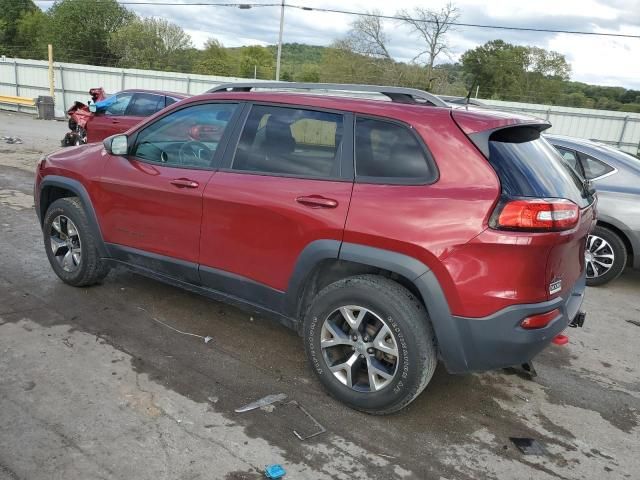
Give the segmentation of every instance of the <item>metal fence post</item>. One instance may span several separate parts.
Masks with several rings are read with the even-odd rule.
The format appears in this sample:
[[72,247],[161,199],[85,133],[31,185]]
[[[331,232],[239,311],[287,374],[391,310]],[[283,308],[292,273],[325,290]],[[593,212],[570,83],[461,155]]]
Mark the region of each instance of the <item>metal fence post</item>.
[[545,120],[548,121],[549,121],[551,110],[549,107],[546,112],[546,116]]
[[67,112],[66,105],[65,95],[64,78],[64,73],[63,68],[60,64],[58,67],[59,68],[60,78],[60,86],[62,98],[62,104],[63,112]]
[[629,118],[629,116],[624,117],[624,121],[620,135],[618,142],[618,148],[620,148],[623,141],[624,136]]
[[125,88],[125,72],[124,68],[121,72],[121,90],[124,90]]
[[14,69],[15,89],[15,95],[18,96],[19,96],[19,87],[18,70],[18,66],[17,61],[18,60],[14,59]]
[[190,94],[190,91],[191,77],[189,76],[186,77],[187,84],[186,93],[189,94]]

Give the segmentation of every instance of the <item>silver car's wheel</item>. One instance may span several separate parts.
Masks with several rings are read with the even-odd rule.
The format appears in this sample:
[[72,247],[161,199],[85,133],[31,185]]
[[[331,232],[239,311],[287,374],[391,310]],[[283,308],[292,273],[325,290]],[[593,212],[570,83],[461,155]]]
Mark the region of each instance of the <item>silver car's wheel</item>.
[[596,235],[589,235],[587,242],[587,247],[585,251],[586,268],[587,272],[587,278],[592,279],[600,277],[608,273],[615,263],[615,253],[613,248],[609,242],[603,238]]
[[51,222],[51,229],[49,237],[53,256],[63,270],[67,272],[75,272],[80,266],[82,256],[80,235],[76,226],[71,219],[63,215],[59,215]]
[[354,305],[347,305],[334,310],[324,321],[321,330],[320,346],[325,361],[333,375],[344,385],[358,392],[372,392],[382,390],[391,383],[397,372],[399,354],[396,339],[388,325],[379,315],[369,309]]

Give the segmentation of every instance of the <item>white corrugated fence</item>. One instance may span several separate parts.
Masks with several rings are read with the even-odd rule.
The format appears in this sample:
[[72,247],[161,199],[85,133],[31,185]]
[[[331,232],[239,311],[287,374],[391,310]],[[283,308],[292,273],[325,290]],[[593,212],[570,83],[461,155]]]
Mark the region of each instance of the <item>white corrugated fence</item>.
[[[54,67],[55,91],[55,115],[61,118],[76,99],[86,102],[89,88],[102,87],[110,94],[124,89],[137,88],[168,91],[193,94],[199,94],[221,83],[249,80],[240,78],[132,69],[125,69],[55,62]],[[509,110],[536,116],[548,120],[553,126],[549,131],[553,133],[595,140],[610,144],[637,155],[640,147],[640,114],[633,113],[488,100],[481,100],[487,104],[502,110]],[[48,70],[48,61],[0,58],[0,95],[12,95],[34,98],[49,93]],[[0,104],[0,108],[24,110],[28,108]]]

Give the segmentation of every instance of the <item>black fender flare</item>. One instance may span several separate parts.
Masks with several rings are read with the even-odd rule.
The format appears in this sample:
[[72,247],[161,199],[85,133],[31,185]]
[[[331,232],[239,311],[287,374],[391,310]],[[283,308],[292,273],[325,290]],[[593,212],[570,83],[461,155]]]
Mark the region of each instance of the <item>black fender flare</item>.
[[460,323],[454,321],[446,297],[438,279],[428,266],[414,258],[400,253],[368,246],[334,240],[319,240],[310,243],[301,253],[295,266],[286,295],[285,308],[289,316],[295,319],[298,301],[302,297],[308,276],[319,262],[327,259],[344,260],[390,271],[404,277],[412,282],[422,297],[434,329],[441,358],[449,372],[462,372],[468,370],[468,360],[464,350],[463,333],[459,329]]
[[43,223],[46,210],[43,204],[42,192],[48,187],[55,187],[67,190],[75,194],[80,200],[86,214],[88,222],[94,236],[100,256],[104,258],[108,257],[107,252],[95,211],[90,197],[85,187],[77,180],[66,177],[55,175],[48,175],[40,182],[38,195],[39,201],[37,208],[37,212],[41,228]]

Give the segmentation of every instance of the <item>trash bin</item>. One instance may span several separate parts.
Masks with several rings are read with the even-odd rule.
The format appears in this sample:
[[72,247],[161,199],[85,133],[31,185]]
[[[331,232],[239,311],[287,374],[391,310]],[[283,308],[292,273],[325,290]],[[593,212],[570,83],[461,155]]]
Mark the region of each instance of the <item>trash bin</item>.
[[55,115],[54,114],[54,99],[49,96],[38,96],[36,103],[38,115],[38,119],[49,120],[53,120]]

